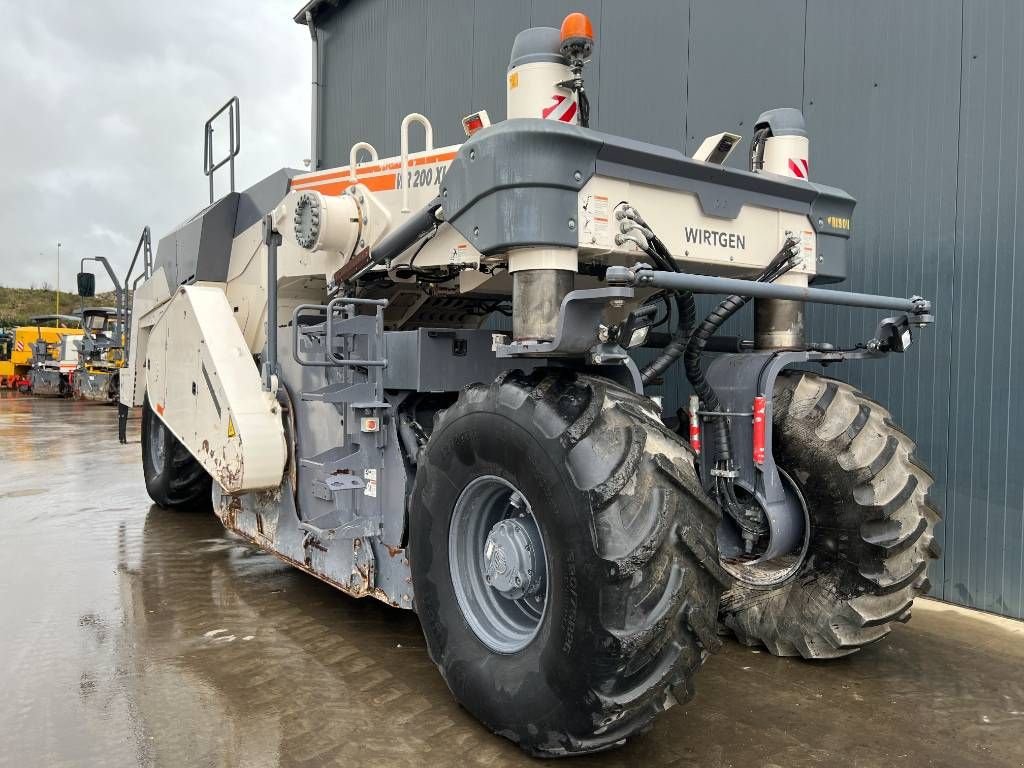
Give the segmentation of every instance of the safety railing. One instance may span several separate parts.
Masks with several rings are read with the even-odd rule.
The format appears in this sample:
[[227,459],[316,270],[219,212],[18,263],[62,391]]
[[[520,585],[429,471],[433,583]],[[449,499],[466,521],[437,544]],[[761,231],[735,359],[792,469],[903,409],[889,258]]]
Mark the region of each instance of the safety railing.
[[400,180],[403,192],[402,214],[410,212],[409,203],[409,175],[408,171],[409,157],[409,128],[414,122],[423,126],[425,137],[425,152],[433,150],[433,139],[432,126],[428,118],[419,113],[411,113],[406,115],[401,124],[401,176]]
[[[204,174],[209,178],[209,187],[210,203],[214,203],[214,173],[226,164],[229,166],[230,182],[230,191],[235,192],[235,158],[238,154],[240,149],[240,108],[238,96],[231,98],[206,121],[204,128]],[[229,138],[227,154],[219,160],[214,160],[214,151],[213,140],[214,130],[213,123],[227,111]]]
[[[151,244],[151,233],[148,224],[143,229],[137,244],[125,278],[124,284],[126,288],[130,287],[133,292],[139,282],[152,276],[153,262]],[[132,276],[140,254],[143,258],[142,271],[132,282]]]
[[[292,356],[296,363],[304,366],[333,367],[385,368],[388,360],[383,356],[383,312],[388,304],[387,300],[339,297],[325,305],[301,304],[292,313]],[[340,336],[367,336],[367,358],[353,358],[337,354],[334,349],[335,340]],[[324,360],[315,360],[301,356],[300,351],[300,336],[304,335],[324,335]],[[311,325],[302,321],[312,314],[321,321],[312,326],[323,325],[323,331],[311,332]],[[375,306],[374,316],[357,315],[355,309],[360,306]]]
[[357,181],[357,162],[360,151],[366,151],[370,156],[370,162],[377,162],[379,158],[378,153],[374,146],[368,142],[361,141],[354,144],[350,151],[349,160],[350,180],[354,182]]

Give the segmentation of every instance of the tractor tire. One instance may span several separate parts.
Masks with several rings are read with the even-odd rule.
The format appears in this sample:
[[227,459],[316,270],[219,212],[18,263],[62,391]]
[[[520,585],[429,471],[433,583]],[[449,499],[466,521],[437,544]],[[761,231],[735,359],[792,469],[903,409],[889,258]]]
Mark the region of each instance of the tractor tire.
[[776,462],[798,486],[811,524],[805,559],[793,578],[774,588],[758,588],[741,579],[723,596],[721,615],[724,624],[746,645],[764,645],[773,655],[820,659],[846,656],[888,635],[891,623],[908,621],[914,598],[928,591],[927,565],[941,553],[933,532],[942,515],[929,497],[934,477],[918,462],[914,441],[892,422],[888,411],[846,383],[804,372],[788,371],[777,378],[773,402],[773,454]]
[[[537,757],[577,754],[612,748],[649,726],[657,713],[693,695],[693,676],[711,650],[718,648],[717,608],[725,575],[718,564],[716,539],[719,511],[702,492],[689,447],[660,423],[654,403],[604,379],[567,372],[540,371],[527,375],[515,370],[490,384],[466,387],[456,403],[437,417],[432,435],[420,453],[410,515],[409,547],[416,605],[429,653],[457,700],[488,727]],[[479,576],[494,550],[479,538],[493,519],[491,534],[512,520],[533,524],[534,542],[518,551],[531,562],[532,585],[545,594],[514,600],[494,591],[489,576]],[[509,574],[504,553],[495,567],[494,578]],[[518,609],[509,630],[496,615]]]
[[198,511],[212,511],[212,478],[175,437],[153,410],[147,397],[144,403],[141,430],[141,445],[145,484],[150,498],[161,507],[171,509],[188,509]]

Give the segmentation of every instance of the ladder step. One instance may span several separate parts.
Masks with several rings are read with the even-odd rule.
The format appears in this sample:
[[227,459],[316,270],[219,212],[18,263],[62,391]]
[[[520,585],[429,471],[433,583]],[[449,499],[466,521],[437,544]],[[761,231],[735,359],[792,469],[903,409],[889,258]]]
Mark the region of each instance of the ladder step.
[[305,467],[319,469],[328,474],[344,470],[362,470],[370,468],[367,454],[358,446],[354,450],[350,447],[335,447],[314,456],[301,459],[300,463]]
[[373,395],[373,390],[369,382],[362,382],[354,384],[344,382],[331,384],[325,387],[308,392],[301,392],[302,401],[310,401],[330,403],[334,404],[341,403],[349,403],[372,399]]

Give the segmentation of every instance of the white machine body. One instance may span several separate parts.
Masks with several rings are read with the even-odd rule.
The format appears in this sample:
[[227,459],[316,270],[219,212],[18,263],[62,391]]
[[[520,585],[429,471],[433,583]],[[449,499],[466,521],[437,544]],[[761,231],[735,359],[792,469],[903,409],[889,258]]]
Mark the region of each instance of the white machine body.
[[805,136],[791,135],[769,137],[765,143],[763,166],[763,172],[773,173],[782,176],[804,180],[809,180],[809,139]]
[[740,276],[765,267],[790,234],[800,236],[804,261],[789,273],[790,282],[805,285],[816,273],[816,241],[815,232],[808,217],[783,211],[751,205],[744,206],[738,216],[733,219],[708,215],[695,194],[595,175],[582,189],[579,196],[579,258],[603,264],[632,264],[647,258],[633,241],[623,241],[624,230],[613,206],[624,199],[643,212],[648,223],[659,235],[675,259],[692,272],[730,276]]
[[[816,274],[816,235],[808,216],[747,204],[726,216],[705,208],[696,194],[679,189],[595,175],[578,192],[577,247],[523,247],[482,255],[454,225],[440,219],[436,231],[385,264],[371,263],[374,246],[442,193],[445,177],[460,145],[433,148],[433,130],[427,117],[413,113],[401,121],[401,155],[383,159],[367,141],[353,145],[347,166],[293,176],[287,195],[268,216],[283,242],[277,249],[277,315],[284,324],[301,303],[321,304],[330,287],[357,269],[390,271],[389,324],[399,328],[429,296],[477,294],[508,297],[522,272],[524,281],[542,274],[561,275],[555,283],[583,288],[599,286],[597,279],[580,273],[580,265],[631,265],[646,259],[619,210],[625,201],[643,211],[648,223],[687,271],[740,276],[765,268],[789,235],[799,236],[804,259],[783,281],[805,286]],[[161,267],[135,292],[131,336],[132,359],[121,371],[121,396],[124,403],[139,406],[147,396],[157,414],[227,494],[279,487],[289,458],[275,381],[266,382],[255,361],[267,343],[267,248],[262,220],[233,236],[225,281],[172,286]],[[574,91],[562,86],[574,73],[559,53],[558,30],[542,28],[518,37],[507,76],[508,118],[538,118],[576,124],[581,110]],[[765,141],[762,172],[807,178],[807,134],[771,136]],[[399,275],[396,266],[414,274],[414,268],[455,267],[458,275],[425,291],[414,277]],[[720,165],[739,137],[721,133],[705,142],[697,160]],[[410,130],[422,126],[425,149],[410,152]],[[472,114],[468,119],[479,130],[490,122]],[[621,312],[644,300],[640,292]]]
[[534,62],[512,68],[507,75],[507,115],[508,119],[519,118],[537,118],[554,120],[577,125],[579,117],[579,106],[575,94],[568,89],[555,85],[571,77],[571,72],[565,64],[546,62]]
[[[160,316],[149,331],[147,346],[150,352],[146,372],[146,392],[151,406],[183,444],[199,460],[224,491],[231,493],[247,489],[276,487],[280,483],[287,453],[279,408],[273,393],[262,391],[259,373],[223,288],[212,285],[179,286],[173,298],[159,309]],[[173,339],[173,354],[159,354],[170,348]]]

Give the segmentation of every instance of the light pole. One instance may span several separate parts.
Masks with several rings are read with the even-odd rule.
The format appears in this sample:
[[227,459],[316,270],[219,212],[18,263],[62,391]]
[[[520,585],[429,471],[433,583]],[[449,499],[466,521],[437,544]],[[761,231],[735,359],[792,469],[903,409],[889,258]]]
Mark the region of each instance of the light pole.
[[57,258],[56,297],[56,314],[60,316],[60,254],[61,242],[57,241]]

